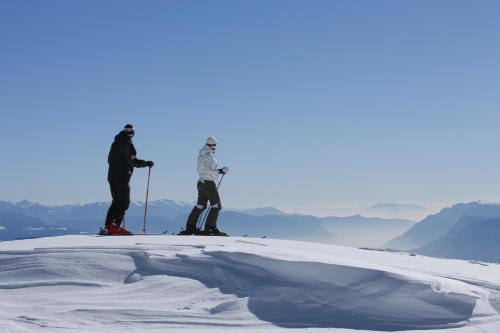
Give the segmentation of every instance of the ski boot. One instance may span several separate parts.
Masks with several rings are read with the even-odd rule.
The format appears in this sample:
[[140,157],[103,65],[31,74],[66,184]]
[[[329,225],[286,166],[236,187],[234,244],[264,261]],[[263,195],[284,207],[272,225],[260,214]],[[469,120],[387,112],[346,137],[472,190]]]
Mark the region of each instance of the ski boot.
[[98,234],[105,235],[132,235],[132,233],[126,229],[121,227],[115,223],[113,221],[112,223],[105,227],[105,229],[101,229],[100,233]]
[[198,235],[202,234],[201,230],[196,227],[191,227],[189,226],[185,229],[187,230],[182,230],[177,234],[180,235]]
[[215,227],[206,227],[203,232],[203,235],[210,236],[228,236],[228,234],[219,230]]

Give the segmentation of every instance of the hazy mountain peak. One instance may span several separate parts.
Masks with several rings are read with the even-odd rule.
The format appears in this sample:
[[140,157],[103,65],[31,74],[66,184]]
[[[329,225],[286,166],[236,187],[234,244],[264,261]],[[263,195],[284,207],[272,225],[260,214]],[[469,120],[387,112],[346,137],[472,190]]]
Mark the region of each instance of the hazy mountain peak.
[[29,201],[25,199],[21,201],[20,201],[14,204],[17,206],[24,208],[28,208],[36,206],[41,206],[37,203],[36,203]]
[[229,210],[238,211],[247,214],[255,216],[274,215],[286,215],[288,214],[274,207],[269,206],[267,207],[260,207],[248,209],[240,209],[228,208]]
[[416,251],[421,254],[440,257],[498,262],[500,262],[500,254],[498,240],[500,233],[500,217],[492,217],[488,218],[474,216],[464,215],[459,220],[444,236],[424,246]]
[[385,211],[390,210],[394,211],[415,210],[421,210],[426,211],[430,210],[426,207],[422,205],[416,204],[410,204],[390,203],[378,203],[366,209],[365,211],[376,211],[383,210]]
[[388,202],[390,203],[378,203],[370,207],[363,210],[363,214],[367,216],[373,217],[390,218],[400,218],[405,219],[418,220],[423,218],[428,215],[431,211],[430,209],[422,205],[416,204],[410,204],[394,203]]
[[416,224],[410,229],[402,235],[387,243],[386,247],[398,249],[413,249],[422,247],[438,239],[443,236],[464,216],[470,216],[488,218],[500,216],[500,204],[494,203],[485,203],[477,201],[466,203],[459,203],[443,209],[439,212],[429,216],[420,222]]

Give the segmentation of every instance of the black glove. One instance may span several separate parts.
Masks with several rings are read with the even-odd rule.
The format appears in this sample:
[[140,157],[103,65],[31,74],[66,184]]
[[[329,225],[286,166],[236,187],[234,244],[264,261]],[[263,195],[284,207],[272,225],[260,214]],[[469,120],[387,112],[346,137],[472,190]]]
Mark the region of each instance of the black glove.
[[228,167],[224,167],[220,169],[218,169],[219,174],[226,174],[229,170],[229,168]]
[[154,162],[152,161],[146,161],[146,166],[150,168],[154,166]]

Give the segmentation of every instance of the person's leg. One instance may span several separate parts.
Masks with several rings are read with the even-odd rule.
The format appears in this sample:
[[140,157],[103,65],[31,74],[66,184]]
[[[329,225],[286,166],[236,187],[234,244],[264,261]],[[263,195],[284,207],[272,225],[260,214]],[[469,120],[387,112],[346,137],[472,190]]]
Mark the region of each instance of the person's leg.
[[130,200],[130,187],[128,183],[124,184],[116,184],[117,190],[116,195],[117,199],[116,207],[114,211],[113,217],[116,224],[121,227],[126,210],[129,208]]
[[208,197],[206,195],[203,190],[204,185],[201,181],[197,183],[198,195],[197,204],[192,210],[187,220],[186,225],[186,232],[190,233],[194,233],[196,230],[198,221],[200,216],[204,209],[206,209],[208,201]]
[[114,216],[117,204],[117,191],[115,187],[110,182],[110,190],[112,198],[112,201],[110,206],[108,210],[105,222],[105,227],[107,228],[113,221],[114,223]]
[[210,209],[205,226],[205,230],[216,229],[217,225],[217,221],[219,213],[222,208],[219,194],[215,182],[206,182],[205,191],[206,189],[206,194],[210,202]]

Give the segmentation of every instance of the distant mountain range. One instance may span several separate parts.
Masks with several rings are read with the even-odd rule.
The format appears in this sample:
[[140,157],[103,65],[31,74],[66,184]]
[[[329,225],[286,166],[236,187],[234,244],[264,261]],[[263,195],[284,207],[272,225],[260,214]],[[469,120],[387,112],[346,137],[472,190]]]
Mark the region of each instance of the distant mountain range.
[[[288,214],[273,207],[250,209],[226,209],[221,212],[218,227],[232,235],[275,238],[321,242],[356,247],[379,247],[409,251],[431,256],[472,260],[500,262],[500,204],[479,202],[457,204],[425,218],[417,223],[400,219],[370,218],[358,215],[346,217],[320,217],[298,214]],[[103,224],[109,203],[93,203],[82,205],[47,206],[25,201],[15,203],[0,201],[0,240],[5,240],[82,233],[95,234]],[[192,208],[192,204],[170,200],[159,200],[148,203],[148,232],[163,233],[176,233],[184,227],[187,216]],[[133,231],[140,232],[143,226],[144,203],[132,203],[126,217],[126,227]]]
[[[362,246],[378,247],[411,227],[414,222],[400,219],[391,219],[369,218],[357,215],[349,217],[328,217],[322,218],[310,215],[288,214],[273,207],[250,209],[226,209],[221,212],[219,220],[219,228],[233,235],[263,236],[276,238],[323,242],[349,246]],[[93,203],[81,205],[46,206],[26,201],[15,203],[0,201],[0,240],[53,235],[84,233],[95,234],[103,224],[109,203]],[[159,232],[176,233],[184,227],[188,215],[192,208],[192,204],[170,200],[159,200],[148,203],[148,232]],[[125,219],[126,228],[139,233],[143,227],[144,203],[131,203]]]

